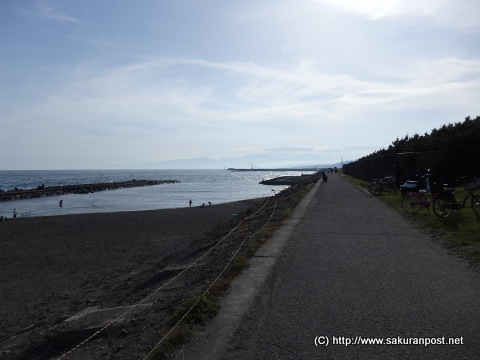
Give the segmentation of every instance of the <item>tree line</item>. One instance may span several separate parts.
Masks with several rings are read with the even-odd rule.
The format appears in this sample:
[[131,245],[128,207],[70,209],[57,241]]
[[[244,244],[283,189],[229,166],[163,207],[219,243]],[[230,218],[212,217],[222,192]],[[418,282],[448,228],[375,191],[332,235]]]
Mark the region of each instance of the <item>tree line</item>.
[[359,159],[362,160],[392,154],[410,152],[417,152],[440,151],[445,153],[448,159],[452,160],[457,159],[462,162],[469,160],[472,156],[475,157],[477,162],[480,161],[480,115],[473,119],[468,116],[464,121],[453,124],[444,125],[438,129],[434,129],[429,133],[422,135],[416,134],[412,136],[407,135],[403,138],[397,138],[387,149],[383,148]]
[[473,175],[480,176],[480,115],[473,119],[468,117],[462,122],[444,125],[438,129],[434,129],[429,133],[422,135],[416,134],[412,136],[407,135],[403,138],[398,138],[387,148],[383,148],[344,166],[344,170],[347,174],[369,180],[388,174],[393,174],[402,181],[417,174],[421,174],[429,169],[446,182],[451,182],[456,177]]

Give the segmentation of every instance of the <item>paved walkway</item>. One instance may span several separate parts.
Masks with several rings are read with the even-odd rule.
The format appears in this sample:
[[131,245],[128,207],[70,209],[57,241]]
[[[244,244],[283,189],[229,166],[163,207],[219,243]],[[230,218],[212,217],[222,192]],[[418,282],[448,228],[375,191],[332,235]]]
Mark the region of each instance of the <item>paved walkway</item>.
[[[257,282],[238,278],[239,287],[233,287],[229,299],[239,299],[249,291],[253,300],[243,305],[225,306],[223,312],[200,337],[195,346],[186,348],[179,358],[235,359],[480,359],[480,276],[463,263],[461,259],[452,255],[379,201],[338,176],[332,175],[327,183],[319,183],[305,204],[301,217],[289,225],[282,255],[258,256],[258,260],[268,261],[269,265],[257,268],[253,259],[253,273],[260,278]],[[361,345],[361,341],[379,341],[394,343],[389,345]],[[457,345],[438,345],[453,340]],[[413,345],[417,342],[438,344]],[[264,280],[262,273],[268,275]]]

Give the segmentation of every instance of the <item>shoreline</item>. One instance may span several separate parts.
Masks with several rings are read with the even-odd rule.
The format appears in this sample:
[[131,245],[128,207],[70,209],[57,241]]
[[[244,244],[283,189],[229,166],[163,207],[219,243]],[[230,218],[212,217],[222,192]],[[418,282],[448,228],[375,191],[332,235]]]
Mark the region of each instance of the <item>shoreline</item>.
[[168,211],[181,211],[186,209],[203,208],[209,208],[217,206],[221,206],[239,202],[257,201],[259,199],[264,199],[270,196],[264,196],[262,197],[258,197],[235,199],[222,202],[213,203],[208,201],[200,204],[197,202],[189,206],[188,202],[180,206],[147,208],[141,209],[123,210],[125,209],[117,210],[110,209],[103,211],[96,211],[88,210],[80,212],[74,209],[72,212],[61,213],[66,210],[71,212],[69,205],[59,206],[56,202],[53,206],[50,202],[50,207],[55,210],[59,208],[59,212],[49,213],[34,212],[19,210],[16,201],[25,200],[27,201],[31,199],[6,200],[0,203],[8,205],[11,201],[12,207],[10,208],[17,210],[17,217],[14,218],[9,208],[8,211],[3,211],[3,213],[8,215],[2,215],[2,210],[0,207],[0,225],[4,222],[17,221],[28,219],[64,217],[73,216],[99,216],[113,214],[133,214],[145,212]]
[[[102,184],[94,184],[96,191],[91,191],[93,185],[87,184],[71,186],[53,187],[47,187],[35,190],[24,190],[16,192],[0,192],[0,221],[4,219],[9,221],[13,218],[12,211],[17,211],[17,219],[35,217],[72,215],[76,214],[103,213],[131,211],[149,211],[163,209],[174,209],[188,207],[189,199],[187,194],[185,198],[177,197],[168,197],[167,193],[172,186],[178,186],[182,184],[166,185],[155,190],[152,196],[147,195],[150,191],[148,185],[169,184],[179,181],[173,180],[148,181],[144,180],[131,180],[133,181]],[[286,186],[290,187],[300,184],[305,184],[317,181],[320,176],[316,174],[311,175],[285,176],[272,179],[267,182],[256,182],[256,186],[265,189],[252,194],[246,193],[242,197],[235,193],[230,196],[221,195],[217,199],[215,194],[209,198],[201,198],[202,192],[195,194],[190,194],[196,206],[201,207],[202,203],[208,207],[210,203],[219,204],[234,201],[240,201],[268,196],[270,192],[267,185],[283,186],[276,191],[283,192]],[[128,201],[127,192],[138,195]],[[128,187],[145,188],[145,190],[129,190]],[[116,206],[117,197],[113,190],[118,191],[119,198]],[[88,193],[98,191],[98,195]],[[103,190],[112,190],[111,193]],[[142,196],[146,198],[142,201]]]

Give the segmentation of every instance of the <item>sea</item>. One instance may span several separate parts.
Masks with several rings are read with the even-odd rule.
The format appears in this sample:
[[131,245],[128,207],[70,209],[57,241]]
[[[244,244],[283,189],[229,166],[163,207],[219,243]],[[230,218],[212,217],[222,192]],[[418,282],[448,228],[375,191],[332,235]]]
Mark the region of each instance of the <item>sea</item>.
[[[11,219],[15,208],[19,217],[57,216],[61,215],[150,210],[189,207],[190,198],[193,206],[224,203],[233,201],[272,196],[287,188],[287,186],[275,186],[258,184],[260,181],[286,175],[291,176],[310,173],[299,171],[237,171],[208,169],[208,170],[47,170],[0,170],[0,189],[6,191],[14,189],[36,189],[39,185],[54,186],[117,182],[133,180],[177,180],[179,183],[164,184],[142,187],[101,191],[88,194],[73,194],[7,201],[0,202],[0,215]],[[59,201],[63,199],[63,206],[59,206]]]

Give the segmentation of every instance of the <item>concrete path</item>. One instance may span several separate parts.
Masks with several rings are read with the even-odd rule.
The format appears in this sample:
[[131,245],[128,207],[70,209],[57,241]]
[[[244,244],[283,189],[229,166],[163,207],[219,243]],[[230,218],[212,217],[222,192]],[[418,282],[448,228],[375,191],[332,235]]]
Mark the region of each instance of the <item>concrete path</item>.
[[[186,348],[179,357],[189,359],[427,359],[480,359],[480,276],[463,263],[461,259],[451,254],[376,199],[336,175],[331,175],[327,183],[318,183],[283,231],[283,240],[273,239],[271,246],[277,249],[272,255],[260,256],[253,260],[252,267],[237,279],[219,316],[199,337],[197,342]],[[256,260],[271,265],[260,267],[254,264]],[[248,279],[249,272],[258,277]],[[362,344],[369,341],[383,344]],[[240,299],[238,304],[232,305],[235,299]],[[240,300],[248,293],[247,299]]]

